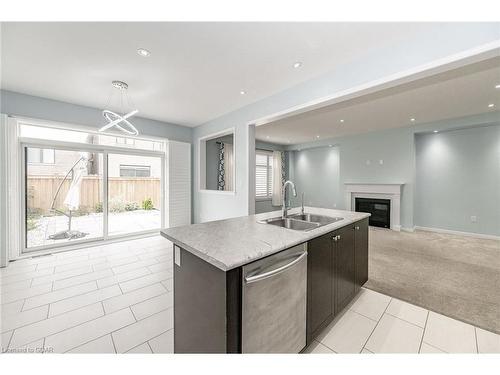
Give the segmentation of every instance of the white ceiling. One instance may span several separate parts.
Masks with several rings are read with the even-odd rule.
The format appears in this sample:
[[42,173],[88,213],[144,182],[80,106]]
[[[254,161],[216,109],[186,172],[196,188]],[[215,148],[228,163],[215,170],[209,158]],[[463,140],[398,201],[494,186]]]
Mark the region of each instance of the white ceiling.
[[[341,64],[361,58],[372,50],[409,38],[429,29],[429,25],[423,23],[148,23],[2,23],[2,88],[23,93],[99,108],[104,106],[111,89],[111,80],[123,80],[129,84],[129,93],[140,112],[140,116],[188,126],[195,126],[334,69]],[[140,46],[151,51],[151,57],[141,57],[135,52]],[[304,63],[298,70],[292,67],[296,60]],[[240,95],[240,90],[245,90],[248,94]]]
[[[277,144],[298,144],[378,130],[411,126],[447,119],[500,110],[500,90],[494,87],[500,84],[500,57],[446,72],[414,82],[325,107],[285,118],[256,128],[256,139]],[[492,109],[487,106],[491,103],[496,104]],[[416,119],[412,123],[411,118]]]

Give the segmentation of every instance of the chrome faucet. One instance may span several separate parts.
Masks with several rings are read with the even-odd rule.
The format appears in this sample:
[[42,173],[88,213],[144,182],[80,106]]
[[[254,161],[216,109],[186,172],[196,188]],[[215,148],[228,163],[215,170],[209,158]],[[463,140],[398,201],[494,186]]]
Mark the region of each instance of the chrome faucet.
[[304,192],[302,192],[301,195],[301,214],[303,215],[305,214],[304,209]]
[[283,219],[287,218],[288,214],[288,208],[286,204],[286,199],[285,197],[286,193],[286,189],[288,185],[291,185],[292,189],[293,196],[296,197],[297,195],[294,183],[292,181],[288,180],[283,184],[282,191],[282,219]]

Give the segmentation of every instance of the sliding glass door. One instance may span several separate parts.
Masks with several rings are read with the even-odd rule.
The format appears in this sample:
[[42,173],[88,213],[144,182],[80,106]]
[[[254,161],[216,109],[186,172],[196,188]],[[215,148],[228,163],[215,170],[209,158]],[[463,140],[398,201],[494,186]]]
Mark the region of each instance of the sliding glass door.
[[161,228],[161,191],[162,159],[159,157],[111,153],[108,156],[108,235],[111,236],[142,232]]
[[103,214],[102,210],[103,202],[103,154],[74,150],[65,150],[52,148],[32,147],[25,147],[25,243],[27,249],[44,247],[79,240],[87,240],[103,237]]
[[128,235],[158,231],[163,224],[163,182],[164,158],[161,152],[151,152],[136,150],[118,151],[110,147],[95,150],[89,146],[74,147],[70,144],[59,147],[48,146],[44,143],[36,144],[22,144],[24,164],[23,172],[24,208],[24,251],[29,252],[48,248],[65,246],[84,241],[103,240]]

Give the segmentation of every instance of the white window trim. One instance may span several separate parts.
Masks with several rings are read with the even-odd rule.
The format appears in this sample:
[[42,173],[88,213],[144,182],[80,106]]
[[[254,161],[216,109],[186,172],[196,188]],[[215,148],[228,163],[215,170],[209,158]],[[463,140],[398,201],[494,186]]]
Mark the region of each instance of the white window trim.
[[[9,219],[8,212],[9,202],[8,187],[6,183],[1,183],[0,186],[0,267],[5,267],[8,263],[10,255],[8,249],[9,249],[8,238],[8,227]],[[9,158],[8,141],[8,120],[7,115],[0,113],[0,175],[5,177],[8,176],[8,167],[7,167]]]
[[136,136],[128,136],[122,132],[116,131],[110,131],[100,132],[94,127],[84,125],[61,122],[55,121],[51,121],[19,116],[8,116],[17,122],[17,124],[21,124],[51,128],[56,129],[66,130],[70,130],[82,132],[86,132],[98,135],[105,135],[114,137],[135,139],[133,140],[156,141],[165,142],[169,140],[168,139],[161,137],[149,135],[145,136],[140,135]]
[[[199,154],[197,159],[198,169],[198,192],[206,194],[232,195],[236,194],[236,138],[235,128],[233,127],[214,133],[198,138],[198,146]],[[233,183],[232,190],[228,191],[220,190],[212,190],[206,189],[206,141],[213,138],[225,136],[232,134],[233,136]]]
[[[273,155],[273,151],[257,149],[256,150],[255,152],[256,158],[258,154],[262,155],[266,155],[268,158],[268,169],[270,168],[271,169],[271,173],[273,173],[272,167],[273,169],[272,161]],[[258,201],[271,201],[272,199],[272,183],[271,181],[270,185],[267,190],[269,191],[269,195],[263,196],[258,196],[256,192],[255,194],[255,200]],[[255,170],[257,169],[256,160],[255,161]],[[268,179],[268,184],[269,182],[269,177]],[[256,185],[257,181],[255,181]]]
[[22,210],[21,203],[21,190],[22,176],[20,172],[20,154],[21,146],[18,140],[18,135],[19,127],[16,119],[8,117],[6,127],[6,158],[7,180],[8,185],[7,190],[8,199],[7,206],[7,220],[6,224],[8,260],[13,260],[20,257],[22,248],[22,241],[23,231],[20,229],[23,227],[21,211]]

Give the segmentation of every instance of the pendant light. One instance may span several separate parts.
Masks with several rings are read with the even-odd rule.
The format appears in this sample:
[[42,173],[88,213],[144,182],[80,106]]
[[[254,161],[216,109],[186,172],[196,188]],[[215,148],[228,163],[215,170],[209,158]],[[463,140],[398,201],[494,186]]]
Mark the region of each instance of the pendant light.
[[[126,113],[125,106],[129,108],[134,108],[133,104],[127,93],[128,88],[128,84],[122,81],[112,81],[112,85],[113,87],[106,104],[106,108],[110,108],[110,105],[113,104],[113,99],[115,103],[119,102],[119,106],[122,114],[117,113],[109,109],[103,109],[102,114],[108,123],[100,128],[99,131],[102,132],[115,127],[127,134],[132,135],[138,135],[138,131],[128,119],[139,112],[137,109],[132,109],[130,112]],[[115,99],[115,94],[118,89],[118,99]]]

